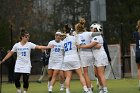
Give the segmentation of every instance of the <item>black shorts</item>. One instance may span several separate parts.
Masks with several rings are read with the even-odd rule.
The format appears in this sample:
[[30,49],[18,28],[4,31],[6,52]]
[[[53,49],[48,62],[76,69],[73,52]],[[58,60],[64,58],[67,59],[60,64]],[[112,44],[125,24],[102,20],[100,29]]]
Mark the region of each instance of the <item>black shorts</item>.
[[140,64],[140,57],[136,57],[136,63],[139,64]]

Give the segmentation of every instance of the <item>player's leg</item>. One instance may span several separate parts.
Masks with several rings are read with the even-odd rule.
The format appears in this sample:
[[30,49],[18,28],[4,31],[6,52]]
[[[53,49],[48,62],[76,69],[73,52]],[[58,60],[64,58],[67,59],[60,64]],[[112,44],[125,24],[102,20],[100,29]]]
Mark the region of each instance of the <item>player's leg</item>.
[[49,90],[51,79],[52,79],[53,71],[55,70],[49,69],[48,70],[48,88]]
[[138,70],[137,69],[138,79],[138,87],[140,91],[140,57],[136,57],[136,61]]
[[40,79],[41,82],[45,76],[47,73],[48,68],[47,70],[48,67],[49,66],[45,65],[43,70],[42,77]]
[[86,83],[86,84],[88,88],[88,90],[92,92],[91,86],[91,82],[88,72],[88,67],[83,67],[84,76]]
[[64,87],[65,75],[63,70],[60,70],[59,74],[60,78],[60,91],[63,91],[64,89]]
[[97,75],[100,82],[101,87],[102,87],[99,93],[103,93],[101,92],[106,93],[108,92],[107,85],[104,73],[105,73],[105,69],[104,71],[105,67],[103,66],[99,66],[101,67],[96,67],[97,71]]
[[22,93],[27,93],[27,92],[29,85],[29,73],[24,73],[23,76],[23,84],[24,92]]
[[94,70],[94,71],[96,79],[96,84],[99,90],[103,87],[101,87],[101,82],[98,75],[97,71],[97,67],[95,65]]
[[41,83],[44,76],[46,72],[45,71],[45,66],[43,66],[41,72],[41,76],[39,78],[37,82],[40,83]]
[[138,72],[138,81],[139,79],[138,83],[139,91],[140,89],[140,64],[138,63],[137,62]]
[[21,89],[21,85],[20,81],[21,73],[15,73],[15,85],[17,89],[17,93],[21,93],[22,92]]
[[85,79],[82,74],[82,69],[80,68],[75,70],[78,75],[80,79],[80,81],[83,87],[85,93],[90,93],[88,90],[87,85]]
[[72,75],[72,71],[66,71],[66,78],[65,82],[66,88],[66,93],[70,93],[70,82]]
[[60,71],[55,69],[53,72],[52,79],[51,80],[51,84],[49,88],[49,92],[51,93],[54,85],[56,81],[56,79],[59,73],[59,72]]

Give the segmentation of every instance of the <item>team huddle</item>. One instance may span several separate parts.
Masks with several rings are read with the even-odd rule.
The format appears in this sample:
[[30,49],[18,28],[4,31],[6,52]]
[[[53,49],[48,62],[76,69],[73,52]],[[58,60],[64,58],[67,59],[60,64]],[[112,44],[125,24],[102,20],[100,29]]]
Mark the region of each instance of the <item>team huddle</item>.
[[72,71],[74,70],[78,75],[81,83],[83,87],[84,93],[93,93],[93,87],[91,83],[90,78],[88,74],[88,67],[91,66],[95,66],[94,69],[97,79],[98,77],[99,83],[99,93],[108,93],[108,90],[106,84],[106,80],[104,74],[104,70],[106,65],[108,65],[108,58],[103,46],[104,41],[102,36],[101,34],[102,30],[102,26],[99,24],[93,24],[90,26],[91,30],[90,32],[85,31],[84,23],[84,19],[82,19],[79,23],[75,25],[75,31],[74,31],[66,25],[66,29],[67,28],[65,32],[66,33],[66,37],[62,40],[62,38],[63,34],[60,32],[56,32],[55,35],[55,40],[50,41],[48,45],[55,45],[53,46],[55,47],[51,48],[49,61],[48,70],[49,81],[48,82],[48,92],[51,93],[52,93],[53,87],[55,83],[57,77],[59,73],[59,71],[64,71],[65,73],[65,81],[66,93],[70,93],[70,82],[72,75]]
[[31,73],[31,64],[30,55],[31,49],[51,49],[50,54],[48,68],[48,93],[53,93],[53,86],[55,85],[56,79],[60,71],[64,71],[66,93],[71,93],[70,90],[70,83],[72,75],[73,70],[76,72],[79,77],[83,90],[84,93],[93,93],[93,87],[90,78],[88,74],[88,68],[89,66],[93,66],[95,75],[98,79],[99,81],[99,93],[108,93],[108,91],[105,76],[104,74],[105,68],[108,64],[109,59],[103,45],[104,44],[104,40],[102,36],[102,26],[99,24],[95,23],[90,26],[90,32],[85,30],[85,20],[82,18],[79,22],[79,23],[75,25],[75,31],[74,31],[66,25],[65,36],[62,41],[63,32],[59,32],[59,31],[55,33],[55,40],[50,41],[47,46],[42,46],[34,44],[35,43],[28,42],[29,38],[29,34],[27,31],[23,30],[21,31],[20,38],[20,42],[16,43],[11,50],[0,63],[0,64],[6,60],[13,55],[14,52],[17,52],[17,58],[15,66],[15,85],[17,89],[17,93],[22,93],[21,86],[19,79],[20,80],[21,75],[23,75],[23,93],[27,93],[27,92],[29,85],[29,80],[28,82],[30,71]]

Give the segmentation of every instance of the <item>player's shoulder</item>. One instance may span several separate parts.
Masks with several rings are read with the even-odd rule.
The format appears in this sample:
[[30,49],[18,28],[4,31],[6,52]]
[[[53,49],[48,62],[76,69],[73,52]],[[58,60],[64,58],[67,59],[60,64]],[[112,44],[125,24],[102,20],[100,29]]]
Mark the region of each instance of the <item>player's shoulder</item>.
[[95,37],[94,35],[93,40],[103,39],[104,38],[100,35],[96,36]]
[[103,36],[99,35],[97,36],[92,37],[94,38],[101,38]]
[[59,42],[63,44],[64,41],[60,40],[62,41]]
[[135,37],[139,36],[139,32],[138,31],[134,31],[136,32],[133,32],[133,36]]
[[136,31],[132,33],[135,35],[140,34],[137,32],[139,31]]
[[86,32],[84,32],[81,34],[87,35],[92,34],[92,32],[84,31]]
[[92,34],[94,32],[90,32],[86,31],[83,33],[88,34]]
[[20,45],[20,42],[18,42],[13,45],[16,46]]
[[29,45],[35,44],[32,42],[27,42],[28,46]]
[[55,41],[56,40],[53,40],[49,41],[49,43],[54,43]]
[[86,37],[91,37],[93,33],[94,32],[87,32],[87,31],[82,34]]

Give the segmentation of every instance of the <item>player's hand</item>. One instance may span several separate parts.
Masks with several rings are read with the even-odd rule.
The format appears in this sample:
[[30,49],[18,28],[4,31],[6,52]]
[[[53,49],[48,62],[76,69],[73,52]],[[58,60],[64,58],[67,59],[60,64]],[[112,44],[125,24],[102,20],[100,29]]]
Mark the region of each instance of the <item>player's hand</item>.
[[1,64],[5,61],[0,61],[0,65]]
[[98,44],[94,46],[96,49],[100,49],[102,47],[100,46],[102,45]]
[[54,46],[55,45],[51,44],[46,47],[48,48],[54,48]]
[[3,61],[0,61],[0,65],[2,62]]
[[78,48],[80,48],[80,45],[78,44],[75,46]]

